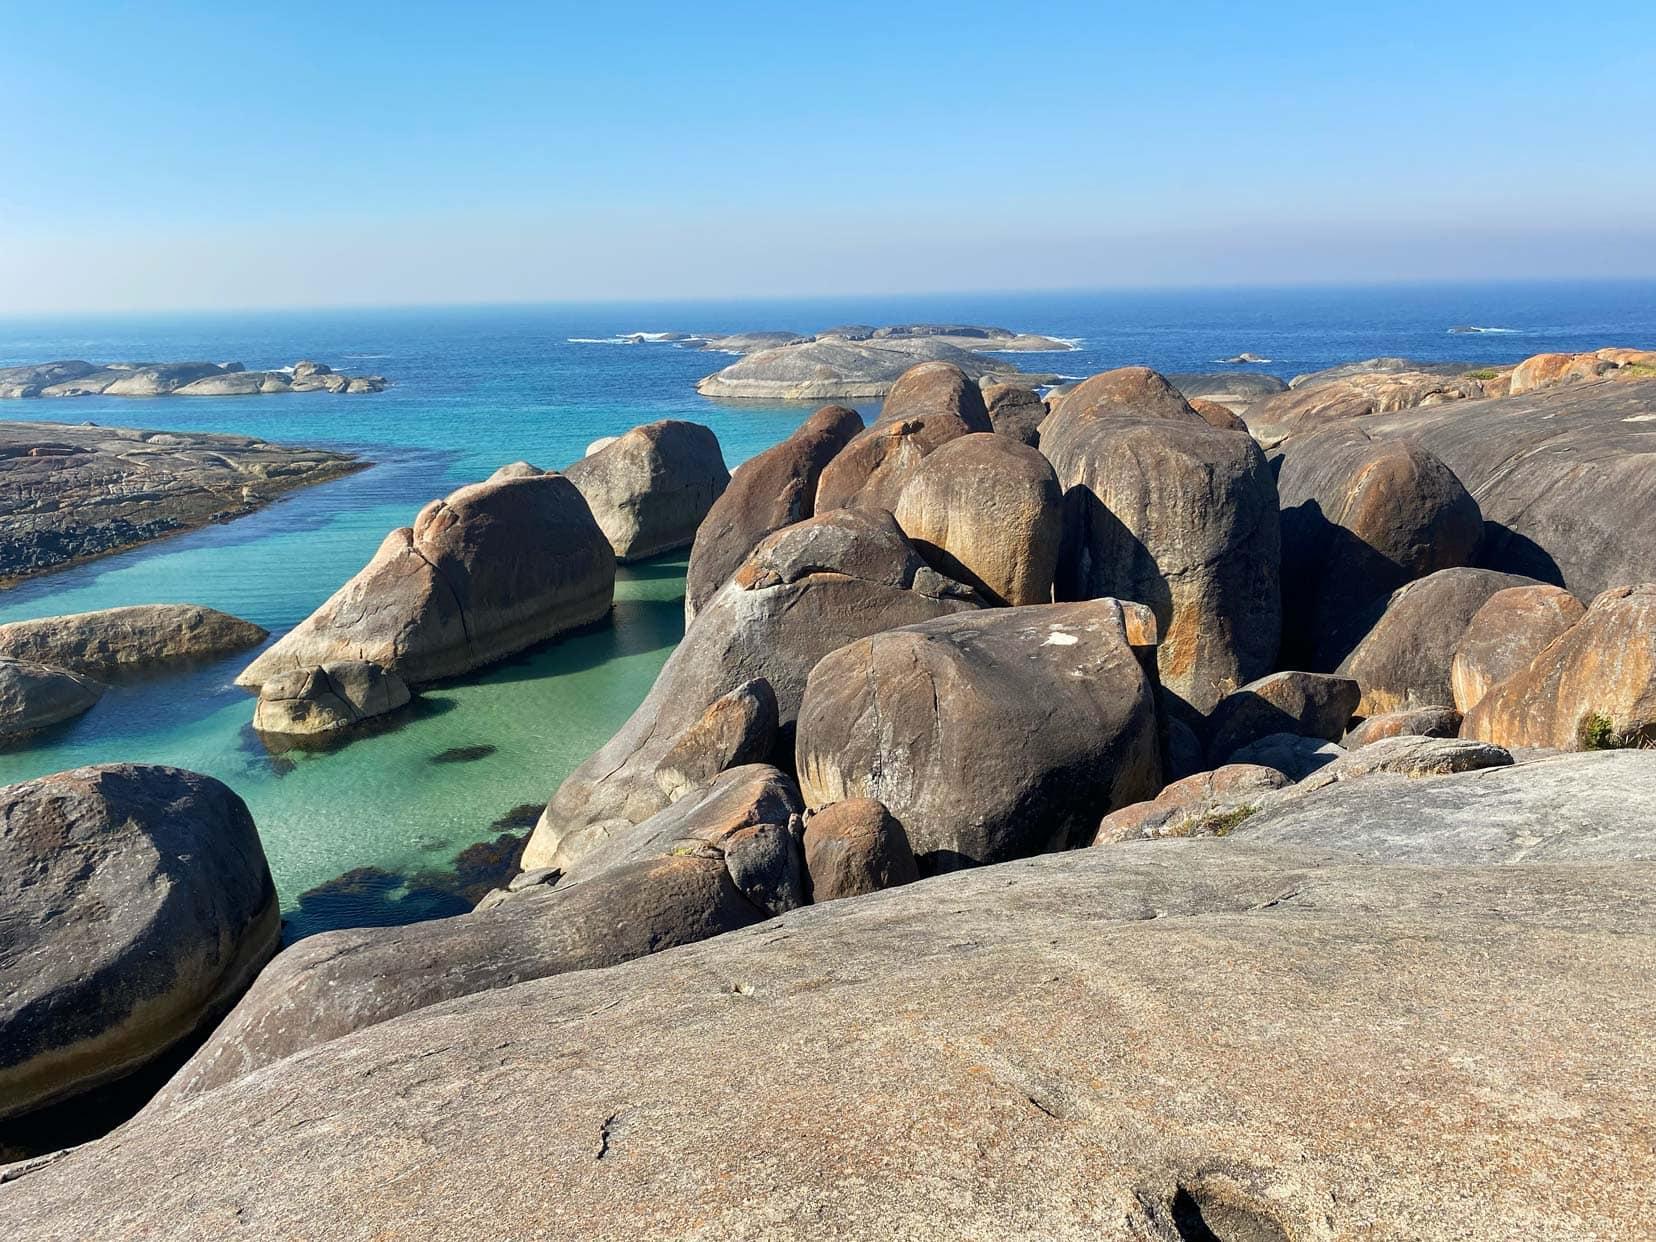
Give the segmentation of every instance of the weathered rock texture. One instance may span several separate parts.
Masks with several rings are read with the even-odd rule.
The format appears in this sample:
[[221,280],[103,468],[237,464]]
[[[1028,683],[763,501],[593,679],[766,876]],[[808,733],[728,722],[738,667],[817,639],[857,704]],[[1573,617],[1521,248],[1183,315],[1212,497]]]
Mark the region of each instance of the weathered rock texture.
[[815,506],[817,513],[843,507],[894,509],[904,487],[925,457],[951,440],[968,434],[993,431],[979,388],[962,370],[948,363],[928,363],[908,369],[891,388],[879,418],[851,441],[821,472]]
[[757,677],[714,700],[696,723],[683,733],[655,768],[657,784],[670,802],[711,783],[715,777],[729,768],[767,761],[777,748],[778,710],[775,695],[767,681]]
[[919,878],[915,857],[905,831],[884,805],[873,799],[856,797],[822,808],[806,822],[802,843],[811,901],[822,902],[860,895],[911,882]]
[[1509,391],[1515,395],[1539,389],[1603,378],[1624,379],[1656,377],[1656,351],[1608,348],[1579,354],[1546,353],[1529,357],[1512,371]]
[[1337,742],[1344,734],[1360,698],[1359,684],[1350,678],[1297,671],[1284,671],[1256,680],[1231,693],[1218,703],[1208,721],[1207,755],[1211,764],[1222,763],[1230,754],[1267,735],[1286,732]]
[[277,956],[234,1010],[157,1098],[161,1104],[210,1090],[304,1049],[442,1001],[568,971],[603,967],[752,924],[801,904],[804,886],[797,834],[801,807],[794,784],[774,768],[751,766],[733,770],[639,826],[637,836],[596,851],[553,887],[535,886],[512,894],[508,901],[465,915],[399,927],[328,932],[299,942]]
[[354,377],[336,374],[324,365],[303,360],[288,371],[247,371],[240,363],[218,364],[208,362],[95,364],[74,360],[0,368],[0,399],[97,395],[134,397],[247,395],[319,390],[356,393],[382,391],[387,384],[383,376]]
[[339,661],[327,665],[283,670],[261,684],[252,726],[261,732],[293,736],[332,734],[399,709],[410,702],[409,688],[398,675],[366,661]]
[[1439,706],[1453,701],[1449,674],[1454,654],[1475,614],[1494,593],[1508,588],[1535,585],[1532,579],[1483,569],[1457,568],[1440,571],[1405,585],[1389,597],[1383,607],[1369,610],[1365,635],[1338,667],[1338,672],[1357,681],[1363,692],[1356,714],[1365,716],[1418,707]]
[[5,933],[0,939],[0,1117],[9,1117],[86,1090],[138,1068],[227,1009],[278,946],[278,903],[256,829],[243,802],[217,780],[172,768],[109,764],[77,769],[0,789],[0,901]]
[[1377,439],[1411,435],[1450,467],[1479,503],[1487,528],[1478,564],[1563,586],[1584,601],[1613,586],[1656,580],[1656,541],[1636,537],[1656,501],[1656,379],[1580,383],[1493,399],[1364,418],[1360,425]]
[[62,669],[0,657],[0,741],[12,739],[81,715],[97,702],[102,694],[102,687],[88,678]]
[[[1065,493],[1065,522],[1056,580],[1056,598],[1067,600],[1114,596],[1151,605],[1162,633],[1158,656],[1162,683],[1199,711],[1208,711],[1224,694],[1270,671],[1278,650],[1280,625],[1279,526],[1276,488],[1263,454],[1250,438],[1209,426],[1168,386],[1116,372],[1094,378],[1066,397],[1042,428],[1041,450],[1051,460]],[[1147,395],[1129,410],[1116,404],[1124,384],[1130,393]],[[1137,412],[1147,400],[1153,413]]]
[[1150,368],[1131,366],[1097,374],[1079,383],[1054,404],[1054,415],[1062,411],[1071,421],[1118,415],[1171,419],[1188,422],[1194,412],[1188,402],[1168,380]]
[[717,698],[758,677],[767,681],[775,696],[783,746],[789,746],[809,670],[831,651],[865,635],[979,606],[973,591],[927,567],[887,513],[841,510],[825,513],[770,535],[701,611],[665,665],[649,695],[619,732],[565,780],[546,809],[525,850],[523,868],[566,864],[615,833],[627,831],[668,804],[658,773],[666,757]]
[[0,657],[36,662],[96,676],[147,671],[177,663],[213,659],[259,645],[269,635],[262,627],[215,610],[193,605],[167,604],[131,606],[0,624]]
[[1227,371],[1214,373],[1170,374],[1166,378],[1194,406],[1197,401],[1206,400],[1230,410],[1233,414],[1244,415],[1259,401],[1287,389],[1288,385],[1277,377],[1256,372]]
[[687,571],[685,608],[687,625],[768,534],[814,515],[818,480],[823,469],[865,425],[859,415],[843,407],[829,406],[817,411],[786,440],[742,464],[723,493],[715,500],[695,533]]
[[1103,817],[1092,844],[1106,845],[1138,840],[1227,834],[1256,810],[1263,796],[1292,784],[1289,777],[1277,769],[1253,764],[1232,764],[1201,772],[1171,783],[1152,799],[1124,807]]
[[899,495],[893,515],[909,540],[934,569],[977,588],[992,603],[1016,606],[1050,602],[1062,528],[1062,496],[1052,467],[1038,451],[999,434],[961,435],[921,460]]
[[716,436],[703,425],[674,420],[664,420],[634,428],[601,449],[572,464],[563,474],[581,493],[621,562],[640,560],[692,544],[703,518],[731,481]]
[[1323,854],[1251,848],[1236,840],[1158,843],[1029,860],[794,912],[781,921],[609,970],[566,974],[428,1009],[292,1058],[183,1106],[154,1108],[116,1134],[0,1188],[11,1239],[220,1238],[251,1223],[267,1236],[634,1239],[767,1237],[1089,1242],[1104,1238],[1439,1242],[1467,1238],[1626,1239],[1646,1232],[1656,1168],[1647,1119],[1656,1066],[1656,883],[1648,864],[1481,869],[1328,865]]
[[1378,413],[1459,402],[1484,396],[1483,383],[1468,375],[1444,375],[1415,371],[1409,372],[1361,374],[1297,386],[1290,391],[1261,401],[1250,408],[1247,421],[1252,434],[1270,442],[1327,425]]
[[1391,737],[1404,736],[1418,736],[1448,738],[1457,736],[1461,727],[1462,713],[1449,706],[1430,706],[1371,715],[1350,730],[1341,743],[1347,750],[1361,748]]
[[1538,652],[1526,666],[1496,685],[1466,712],[1461,735],[1507,746],[1577,749],[1587,747],[1647,745],[1656,740],[1656,585],[1646,584],[1613,589],[1596,598],[1580,621]]
[[1040,425],[1049,413],[1045,402],[1034,390],[1011,384],[992,384],[982,388],[983,398],[994,432],[1033,447],[1038,445]]
[[[974,382],[989,376],[1015,377],[1019,372],[1017,365],[976,351],[980,349],[1013,350],[1043,349],[1066,350],[1072,346],[1050,338],[1022,337],[1009,333],[996,337],[909,333],[870,336],[858,339],[826,334],[816,339],[750,353],[732,365],[699,381],[696,388],[705,396],[718,397],[818,400],[863,399],[885,396],[905,369],[930,361],[942,361],[957,367]],[[1026,382],[1039,383],[1052,377],[1032,376]]]
[[1474,564],[1483,536],[1483,520],[1476,502],[1444,463],[1410,439],[1376,440],[1347,423],[1290,438],[1276,459],[1278,495],[1282,511],[1283,657],[1308,668],[1329,669],[1338,664],[1361,634],[1348,633],[1366,606],[1411,581],[1443,569]]
[[1122,603],[1108,599],[1082,603],[995,610],[941,619],[873,635],[826,656],[811,672],[798,718],[797,767],[805,800],[813,809],[858,796],[878,799],[902,825],[924,871],[948,870],[1085,844],[1106,811],[1153,796],[1162,783],[1154,688],[1129,637]]
[[347,454],[272,444],[241,436],[174,433],[35,422],[0,421],[0,579],[20,578],[211,523],[247,515],[287,491],[339,477],[367,465]]
[[1523,671],[1539,653],[1582,618],[1586,610],[1580,601],[1563,589],[1545,584],[1501,590],[1490,597],[1473,617],[1455,650],[1450,677],[1455,706],[1465,714],[1495,685]]
[[280,672],[350,660],[374,662],[414,686],[467,672],[607,615],[613,600],[615,554],[573,483],[558,474],[497,478],[460,489],[422,509],[413,526],[391,531],[370,563],[303,622],[258,657],[236,680],[255,689]]

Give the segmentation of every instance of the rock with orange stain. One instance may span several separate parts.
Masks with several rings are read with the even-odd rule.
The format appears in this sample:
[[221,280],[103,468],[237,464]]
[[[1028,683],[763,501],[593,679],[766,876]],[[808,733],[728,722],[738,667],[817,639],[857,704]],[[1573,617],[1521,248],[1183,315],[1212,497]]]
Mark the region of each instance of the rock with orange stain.
[[1587,611],[1578,599],[1560,587],[1542,584],[1501,590],[1489,598],[1472,619],[1454,654],[1450,675],[1455,707],[1465,714],[1493,687],[1524,669],[1546,647],[1578,622]]

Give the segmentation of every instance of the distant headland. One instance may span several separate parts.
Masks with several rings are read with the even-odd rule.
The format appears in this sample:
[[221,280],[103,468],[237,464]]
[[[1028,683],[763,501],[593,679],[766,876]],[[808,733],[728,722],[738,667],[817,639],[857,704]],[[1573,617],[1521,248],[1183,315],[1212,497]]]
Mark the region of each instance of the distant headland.
[[129,397],[254,395],[314,391],[354,394],[383,391],[388,381],[382,376],[350,376],[334,372],[328,365],[306,359],[279,370],[248,371],[240,362],[123,362],[96,364],[76,359],[0,368],[0,398],[53,398],[96,395]]

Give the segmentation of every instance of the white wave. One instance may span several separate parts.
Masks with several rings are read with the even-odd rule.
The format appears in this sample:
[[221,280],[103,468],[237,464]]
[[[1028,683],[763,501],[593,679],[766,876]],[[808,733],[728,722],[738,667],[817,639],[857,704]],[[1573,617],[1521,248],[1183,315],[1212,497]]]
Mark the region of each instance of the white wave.
[[1502,327],[1469,325],[1462,327],[1452,328],[1447,331],[1451,334],[1522,334],[1524,330]]

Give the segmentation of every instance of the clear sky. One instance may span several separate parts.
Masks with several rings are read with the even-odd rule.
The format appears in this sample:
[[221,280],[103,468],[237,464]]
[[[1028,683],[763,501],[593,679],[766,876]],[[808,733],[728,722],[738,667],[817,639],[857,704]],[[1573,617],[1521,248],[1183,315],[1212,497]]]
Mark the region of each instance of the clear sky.
[[1656,274],[1656,41],[1635,7],[1459,1],[1425,4],[1049,3],[489,3],[0,2],[0,311],[347,305]]

